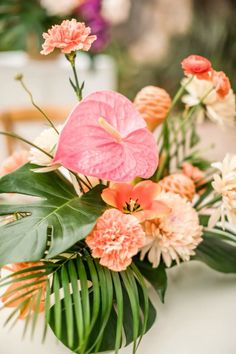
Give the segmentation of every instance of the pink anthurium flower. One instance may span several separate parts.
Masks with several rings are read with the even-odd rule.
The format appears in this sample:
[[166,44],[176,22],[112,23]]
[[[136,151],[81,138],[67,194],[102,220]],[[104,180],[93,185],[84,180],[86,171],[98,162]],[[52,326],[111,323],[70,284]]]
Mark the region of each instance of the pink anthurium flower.
[[57,149],[53,163],[59,163],[63,166],[73,171],[84,175],[97,177],[102,179],[120,182],[131,181],[135,177],[139,176],[145,178],[152,176],[156,169],[158,162],[158,156],[156,143],[153,135],[147,130],[145,122],[132,103],[127,98],[120,94],[112,91],[98,91],[88,96],[79,103],[72,112],[61,132]]
[[157,218],[169,214],[171,210],[162,202],[156,200],[161,191],[161,187],[156,183],[150,181],[142,181],[135,185],[130,184],[126,183],[115,183],[110,187],[103,190],[102,195],[102,199],[109,205],[114,207],[118,209],[124,213],[133,214],[138,218],[140,222]]

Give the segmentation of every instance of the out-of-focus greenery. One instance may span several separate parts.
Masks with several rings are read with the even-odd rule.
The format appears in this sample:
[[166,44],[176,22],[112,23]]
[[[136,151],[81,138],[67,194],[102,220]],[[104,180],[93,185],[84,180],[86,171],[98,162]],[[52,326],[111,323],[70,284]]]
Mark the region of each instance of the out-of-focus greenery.
[[45,9],[42,8],[38,0],[0,0],[0,50],[12,50],[25,49],[27,45],[27,39],[28,35],[33,33],[36,41],[36,46],[40,46],[42,34],[45,30],[53,24],[58,23],[58,18],[54,16],[48,16]]
[[[172,95],[175,91],[183,75],[180,64],[183,58],[191,54],[197,54],[202,55],[210,59],[215,70],[223,70],[230,77],[233,88],[236,89],[236,28],[235,24],[236,12],[236,0],[230,0],[218,1],[218,6],[214,1],[208,0],[195,0],[193,10],[194,14],[192,24],[187,33],[181,36],[172,38],[170,45],[170,49],[166,56],[165,60],[160,63],[150,65],[141,65],[137,63],[129,56],[127,47],[123,46],[112,48],[111,52],[115,57],[118,63],[119,69],[119,90],[131,98],[145,85],[156,85],[166,88]],[[226,5],[223,12],[221,5]]]

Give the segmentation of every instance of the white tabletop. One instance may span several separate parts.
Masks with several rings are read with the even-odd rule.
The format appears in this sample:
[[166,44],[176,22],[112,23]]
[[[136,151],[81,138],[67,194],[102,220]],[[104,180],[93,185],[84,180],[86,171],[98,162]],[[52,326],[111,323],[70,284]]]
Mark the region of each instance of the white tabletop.
[[[169,284],[166,299],[165,306],[158,301],[156,303],[158,310],[157,321],[150,331],[146,334],[142,341],[137,354],[235,354],[236,350],[235,332],[236,328],[236,275],[226,275],[218,273],[197,262],[190,262],[168,271]],[[32,354],[69,354],[71,352],[61,344],[58,344],[53,334],[49,332],[45,345],[41,344],[40,330],[32,342],[28,339],[22,340],[21,335],[24,325],[21,321],[10,331],[2,326],[5,315],[8,310],[4,310],[0,315],[0,354]],[[121,350],[119,354],[128,354],[132,353],[132,348],[128,347]]]

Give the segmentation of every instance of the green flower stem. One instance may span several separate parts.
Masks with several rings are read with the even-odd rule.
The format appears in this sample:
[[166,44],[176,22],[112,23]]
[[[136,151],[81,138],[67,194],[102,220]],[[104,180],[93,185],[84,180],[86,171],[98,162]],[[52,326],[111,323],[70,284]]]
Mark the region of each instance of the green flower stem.
[[194,76],[191,76],[188,81],[187,81],[185,85],[182,86],[182,84],[180,87],[173,99],[167,114],[167,118],[168,118],[173,109],[176,105],[184,92],[189,83],[192,81]]
[[81,101],[83,97],[82,94],[83,88],[83,84],[80,86],[78,77],[76,67],[76,52],[71,52],[73,53],[67,54],[65,55],[66,59],[70,62],[72,69],[74,77],[75,83],[71,82],[73,81],[71,79],[70,82],[74,90],[79,101]]
[[23,80],[23,76],[20,74],[18,75],[17,75],[15,79],[20,82],[21,85],[24,90],[29,96],[30,100],[32,104],[44,117],[49,123],[51,127],[55,130],[58,135],[59,133],[59,132],[54,124],[44,111],[35,103],[34,99],[32,94],[25,84]]
[[24,138],[14,133],[8,132],[6,132],[0,131],[0,135],[8,136],[19,140],[37,149],[48,156],[49,157],[53,159],[53,156],[42,149],[38,146]]

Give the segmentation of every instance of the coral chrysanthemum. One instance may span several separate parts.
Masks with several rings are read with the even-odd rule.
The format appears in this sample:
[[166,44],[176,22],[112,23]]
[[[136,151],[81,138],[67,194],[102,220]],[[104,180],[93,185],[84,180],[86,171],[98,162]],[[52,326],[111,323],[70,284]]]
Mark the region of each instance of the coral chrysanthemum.
[[56,48],[60,49],[62,53],[66,54],[70,54],[71,52],[80,50],[84,51],[88,51],[93,43],[97,38],[95,35],[90,35],[91,31],[90,27],[86,27],[84,23],[78,22],[74,19],[70,20],[65,20],[59,25],[55,25],[50,28],[48,32],[43,34],[43,37],[45,40],[41,54],[47,55],[54,51]]
[[126,269],[132,262],[132,256],[136,255],[141,247],[144,246],[145,240],[145,234],[138,220],[135,216],[124,214],[118,210],[114,209],[109,209],[99,218],[95,227],[90,235],[86,237],[86,242],[92,251],[92,256],[95,258],[100,258],[100,264],[114,271],[121,271]]
[[201,236],[202,234],[202,227],[200,226],[197,213],[190,203],[176,194],[163,192],[159,197],[160,200],[168,205],[171,209],[171,213],[161,218],[146,221],[143,225],[143,228],[146,234],[146,244],[141,251],[141,259],[144,259],[145,255],[148,254],[148,259],[153,266],[157,268],[162,258],[167,267],[171,267],[172,261],[180,262],[180,260],[185,261],[189,261],[191,256],[195,254],[194,250],[202,240]]

